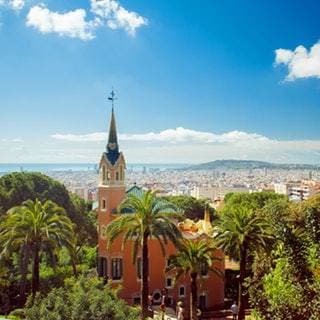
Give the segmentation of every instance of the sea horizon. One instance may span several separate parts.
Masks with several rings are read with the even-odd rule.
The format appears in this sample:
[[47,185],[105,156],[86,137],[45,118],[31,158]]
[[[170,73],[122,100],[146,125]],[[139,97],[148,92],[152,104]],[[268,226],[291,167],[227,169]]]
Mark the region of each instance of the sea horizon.
[[[0,173],[20,172],[24,171],[31,172],[38,172],[61,171],[94,171],[98,169],[99,163],[87,163],[0,163]],[[139,171],[145,169],[156,169],[163,170],[183,168],[191,164],[183,163],[184,164],[178,163],[127,163],[127,170]]]

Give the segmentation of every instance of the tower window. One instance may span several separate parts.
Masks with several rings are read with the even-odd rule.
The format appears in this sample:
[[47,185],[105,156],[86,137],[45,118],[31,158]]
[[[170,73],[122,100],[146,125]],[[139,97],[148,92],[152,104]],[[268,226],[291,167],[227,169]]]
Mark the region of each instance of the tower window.
[[179,295],[180,297],[184,297],[185,295],[185,286],[180,286],[179,289]]
[[113,258],[111,262],[112,268],[112,279],[114,280],[118,280],[122,279],[123,267],[123,262],[122,258]]
[[119,172],[116,172],[116,179],[118,182],[119,178]]
[[167,277],[166,280],[166,288],[172,288],[173,284],[173,281],[171,277]]
[[105,181],[106,177],[106,172],[104,164],[102,167],[102,180]]
[[106,200],[104,199],[102,199],[102,209],[106,209]]
[[120,179],[121,181],[124,180],[123,177],[123,168],[124,167],[120,166]]

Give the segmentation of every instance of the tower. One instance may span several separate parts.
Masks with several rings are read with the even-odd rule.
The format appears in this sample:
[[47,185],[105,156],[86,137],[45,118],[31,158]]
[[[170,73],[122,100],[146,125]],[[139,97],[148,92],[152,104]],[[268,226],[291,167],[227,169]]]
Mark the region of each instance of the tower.
[[[109,129],[109,133],[106,147],[106,151],[102,154],[99,166],[99,175],[98,198],[99,202],[98,209],[98,227],[99,249],[99,256],[102,258],[107,256],[106,248],[106,241],[103,233],[105,227],[113,218],[113,214],[120,203],[121,203],[125,196],[125,173],[126,165],[123,153],[119,151],[118,139],[117,135],[115,115],[113,104],[116,96],[112,90],[111,95],[112,96],[107,99],[112,100],[112,109]],[[100,261],[100,263],[104,263]]]

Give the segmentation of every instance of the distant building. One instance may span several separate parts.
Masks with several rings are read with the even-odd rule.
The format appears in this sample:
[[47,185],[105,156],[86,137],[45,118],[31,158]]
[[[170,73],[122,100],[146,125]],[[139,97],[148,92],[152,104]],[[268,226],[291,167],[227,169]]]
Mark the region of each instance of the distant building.
[[87,201],[88,199],[88,188],[84,187],[73,187],[71,190],[72,192],[76,194],[81,198]]
[[303,180],[301,181],[285,183],[278,183],[274,184],[274,188],[275,192],[279,194],[283,194],[288,196],[290,200],[298,201],[302,200],[306,200],[312,196],[316,194],[320,193],[320,182],[311,180]]
[[242,185],[237,185],[233,186],[229,186],[231,187],[223,186],[195,186],[191,192],[191,196],[195,197],[197,199],[209,199],[213,201],[217,199],[223,199],[226,194],[232,192],[249,192],[248,188]]
[[[132,246],[129,241],[123,249],[121,238],[116,239],[111,248],[107,248],[104,233],[105,228],[115,217],[114,213],[116,208],[125,198],[129,194],[140,194],[144,191],[136,186],[126,191],[125,184],[125,175],[126,165],[123,153],[119,151],[114,110],[112,110],[110,128],[106,151],[102,153],[99,172],[98,221],[98,272],[100,276],[112,280],[112,286],[121,285],[119,296],[131,304],[140,303],[141,263],[141,253],[138,253],[137,264],[132,264]],[[153,303],[158,306],[161,302],[161,293],[163,289],[167,289],[167,306],[174,307],[179,300],[183,301],[188,311],[190,286],[188,277],[183,277],[174,284],[174,274],[164,274],[168,262],[167,257],[177,251],[172,242],[168,242],[166,249],[166,258],[162,255],[159,243],[155,240],[149,240],[149,293],[153,298]],[[203,269],[202,274],[204,280],[199,281],[198,297],[200,306],[204,311],[222,307],[224,302],[224,280],[215,274]],[[195,239],[208,236],[208,231],[211,227],[208,213],[206,218],[196,223],[186,221],[178,226],[185,237]],[[224,257],[222,251],[217,250],[215,255],[220,258],[215,264],[224,273]]]

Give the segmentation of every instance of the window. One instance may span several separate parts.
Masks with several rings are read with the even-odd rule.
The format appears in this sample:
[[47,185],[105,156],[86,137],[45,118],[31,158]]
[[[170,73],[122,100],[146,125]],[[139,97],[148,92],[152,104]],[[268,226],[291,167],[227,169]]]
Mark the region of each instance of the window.
[[106,203],[105,199],[102,199],[102,209],[106,209]]
[[135,297],[133,299],[133,304],[135,305],[139,305],[141,301],[141,300],[139,296]]
[[98,273],[99,277],[103,277],[107,276],[107,258],[103,257],[99,257],[98,260]]
[[199,296],[199,306],[200,310],[204,310],[206,309],[207,301],[206,296],[207,295],[203,294]]
[[122,258],[113,258],[111,263],[112,265],[112,279],[114,280],[118,280],[122,279],[123,267],[123,263]]
[[171,277],[167,277],[166,280],[166,288],[172,288],[173,284],[173,279]]
[[140,280],[141,279],[142,273],[142,261],[141,257],[138,257],[137,260],[137,276]]
[[123,178],[123,168],[124,167],[120,166],[120,179],[122,182]]
[[119,178],[119,172],[116,172],[116,179],[118,182]]
[[200,270],[201,277],[202,276],[207,276],[208,274],[208,265],[205,263],[201,263]]
[[185,286],[180,286],[179,289],[179,295],[180,297],[184,297],[185,295]]
[[167,297],[166,301],[166,305],[171,306],[173,306],[173,297],[169,296],[170,297]]
[[105,181],[106,177],[106,172],[104,164],[102,167],[102,180]]

